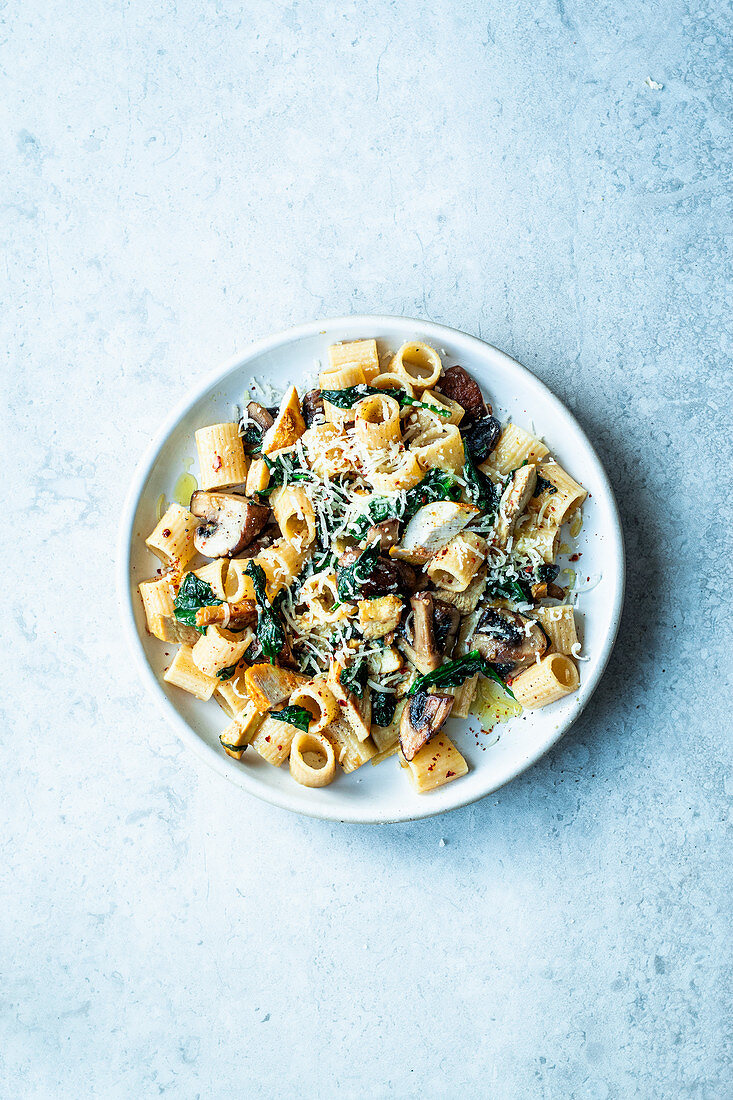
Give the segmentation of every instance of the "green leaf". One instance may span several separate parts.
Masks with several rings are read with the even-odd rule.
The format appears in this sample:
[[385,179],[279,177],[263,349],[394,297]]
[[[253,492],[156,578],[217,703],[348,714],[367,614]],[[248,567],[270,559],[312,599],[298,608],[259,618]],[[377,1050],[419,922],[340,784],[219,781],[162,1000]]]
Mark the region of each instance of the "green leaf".
[[529,589],[524,583],[512,578],[513,579],[506,578],[499,580],[489,581],[487,585],[487,590],[488,594],[501,597],[523,603],[532,603],[532,598]]
[[501,685],[507,693],[514,699],[513,693],[500,677],[491,664],[482,657],[476,649],[464,656],[447,662],[432,672],[417,678],[407,694],[413,695],[430,687],[441,687],[445,688],[459,686],[472,676],[479,673]]
[[470,455],[466,452],[463,470],[463,477],[466,483],[467,494],[474,505],[479,506],[485,513],[493,513],[496,509],[498,502],[498,493],[491,479],[476,467]]
[[351,537],[360,538],[364,537],[370,528],[374,525],[389,519],[396,518],[398,514],[394,501],[387,498],[378,497],[372,499],[369,503],[367,511],[356,517],[347,532]]
[[252,578],[258,609],[256,636],[264,656],[271,658],[277,657],[286,645],[285,632],[277,614],[267,598],[266,591],[266,576],[261,566],[250,560],[244,572]]
[[371,697],[372,713],[372,719],[373,723],[381,727],[385,727],[390,725],[394,718],[396,706],[396,697],[393,693],[389,693],[377,691],[372,691]]
[[220,670],[216,673],[216,677],[221,680],[224,681],[231,679],[234,675],[237,668],[237,664],[224,668]]
[[358,698],[362,698],[368,676],[368,665],[365,657],[360,657],[354,662],[342,670],[339,677],[339,682],[346,691],[355,694]]
[[421,507],[434,502],[447,499],[455,501],[460,500],[461,488],[447,472],[436,468],[431,470],[420,482],[406,493],[405,511],[403,517],[405,521],[413,517]]
[[196,611],[205,606],[218,606],[224,602],[215,596],[210,585],[199,578],[194,573],[190,572],[185,574],[174,601],[174,612],[176,619],[193,627],[201,633],[205,633],[207,627],[200,627],[196,625]]
[[550,481],[539,475],[537,475],[536,486],[532,496],[537,497],[544,492],[550,495],[557,493],[557,488]]
[[245,751],[247,746],[245,745],[236,745],[227,742],[223,740],[221,735],[219,739],[222,747],[231,751]]
[[245,453],[250,455],[260,451],[264,434],[264,430],[257,424],[250,420],[247,424],[244,434],[242,437]]
[[359,401],[368,396],[377,395],[390,396],[397,400],[401,407],[415,407],[424,408],[438,415],[449,418],[451,414],[449,410],[443,410],[410,397],[405,391],[396,388],[380,389],[364,384],[354,386],[338,390],[322,390],[321,395],[323,399],[338,408],[343,409],[350,409]]
[[371,575],[376,565],[380,551],[379,544],[375,543],[365,549],[351,565],[337,568],[337,592],[341,601],[347,601],[351,599],[358,598],[363,584]]
[[271,711],[269,716],[275,720],[287,723],[296,727],[303,732],[307,732],[312,718],[311,713],[304,708],[296,705],[289,705],[278,711]]

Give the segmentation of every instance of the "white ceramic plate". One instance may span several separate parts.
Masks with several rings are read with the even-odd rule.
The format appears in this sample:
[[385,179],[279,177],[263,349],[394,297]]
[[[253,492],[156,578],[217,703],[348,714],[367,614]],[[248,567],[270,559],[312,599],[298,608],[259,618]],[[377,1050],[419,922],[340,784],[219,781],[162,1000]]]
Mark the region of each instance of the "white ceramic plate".
[[[256,343],[200,383],[170,415],[137,468],[122,517],[118,566],[118,587],[124,627],[143,680],[181,739],[214,769],[250,793],[278,806],[316,817],[347,822],[376,823],[416,819],[447,811],[482,798],[525,770],[557,742],[584,708],[604,671],[617,631],[624,590],[623,541],[617,510],[609,482],[591,444],[567,409],[525,368],[500,351],[465,333],[424,321],[382,316],[356,316],[306,324]],[[468,760],[470,773],[432,793],[417,795],[394,758],[374,768],[368,765],[320,790],[305,789],[292,781],[287,767],[275,769],[250,752],[239,763],[223,754],[217,736],[228,720],[215,702],[204,703],[161,681],[174,649],[147,635],[137,589],[138,582],[154,575],[159,563],[145,548],[144,540],[156,523],[157,502],[163,493],[169,499],[187,461],[195,457],[194,432],[199,426],[232,419],[232,406],[250,399],[248,387],[252,375],[281,390],[290,382],[300,386],[313,373],[316,360],[327,361],[327,346],[335,342],[376,336],[380,350],[394,349],[407,340],[423,339],[439,350],[446,366],[459,363],[477,379],[501,420],[509,418],[541,435],[560,463],[589,490],[583,527],[574,549],[582,554],[577,567],[582,578],[600,578],[596,586],[579,597],[579,631],[588,660],[581,663],[581,687],[576,695],[497,727],[492,739],[476,732],[477,720],[450,720],[448,731]]]

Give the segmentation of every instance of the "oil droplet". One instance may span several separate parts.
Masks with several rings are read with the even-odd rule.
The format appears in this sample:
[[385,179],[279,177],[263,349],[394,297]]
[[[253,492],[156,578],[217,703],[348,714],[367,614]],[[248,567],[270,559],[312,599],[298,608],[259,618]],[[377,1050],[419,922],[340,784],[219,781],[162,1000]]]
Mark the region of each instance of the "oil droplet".
[[157,521],[159,522],[168,507],[168,502],[165,494],[161,494],[156,503],[156,511]]
[[507,722],[511,718],[522,713],[522,707],[505,692],[499,684],[480,676],[476,696],[470,710],[480,721],[484,729],[489,730],[496,724]]
[[180,475],[175,484],[173,495],[174,500],[183,507],[189,508],[192,494],[198,489],[198,484],[196,478],[188,472],[185,472]]
[[583,526],[583,518],[582,511],[578,510],[578,511],[572,520],[569,528],[570,534],[573,539],[577,538]]

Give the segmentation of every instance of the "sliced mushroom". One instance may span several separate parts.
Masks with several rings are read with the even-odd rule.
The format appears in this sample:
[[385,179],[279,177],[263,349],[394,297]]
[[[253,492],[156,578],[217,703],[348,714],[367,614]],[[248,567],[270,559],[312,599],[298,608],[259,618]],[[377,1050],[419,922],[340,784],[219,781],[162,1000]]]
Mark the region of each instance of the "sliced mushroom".
[[253,420],[263,431],[267,431],[274,424],[274,418],[267,409],[257,402],[251,400],[248,404],[246,409],[249,419]]
[[491,412],[491,408],[487,406],[478,383],[473,378],[462,366],[454,366],[444,370],[437,387],[445,396],[461,405],[464,410],[464,421],[472,421],[487,417]]
[[379,540],[381,551],[387,551],[397,542],[399,535],[399,519],[390,519],[374,525],[367,531],[366,542],[370,545]]
[[538,623],[518,613],[502,608],[488,608],[483,613],[478,622],[471,644],[488,662],[511,666],[513,672],[533,664],[538,656],[542,657],[549,646],[548,638]]
[[413,596],[410,602],[413,613],[413,634],[410,658],[417,667],[419,672],[424,675],[438,668],[443,660],[435,639],[433,625],[433,597],[431,593],[424,592]]
[[535,465],[527,465],[521,467],[513,472],[511,480],[506,487],[502,495],[499,507],[499,516],[496,526],[496,536],[500,545],[505,544],[514,530],[516,522],[524,512],[535,488],[537,479],[537,470]]
[[268,523],[262,531],[238,556],[242,558],[250,558],[256,556],[263,550],[268,548],[281,537],[280,529],[276,523]]
[[399,549],[402,560],[412,554],[415,564],[421,564],[446,545],[457,534],[479,513],[479,509],[473,506],[449,501],[440,501],[426,505],[419,509],[407,525]]
[[302,412],[307,428],[312,426],[317,417],[324,418],[324,404],[320,389],[314,389],[306,393],[302,401]]
[[488,416],[471,424],[467,431],[462,432],[465,447],[475,464],[485,461],[496,446],[502,431],[500,422],[494,416]]
[[[404,562],[380,555],[375,562],[371,572],[361,584],[360,595],[364,600],[395,593],[408,597],[417,589],[417,577],[414,569]],[[343,568],[354,564],[362,551],[351,549],[344,552],[339,559],[338,565]]]
[[444,656],[450,656],[455,642],[460,623],[461,615],[457,608],[452,605],[434,597],[433,602],[433,630],[436,646]]
[[210,558],[233,557],[239,553],[260,533],[269,516],[269,507],[253,503],[245,498],[231,494],[207,492],[198,490],[191,496],[190,509],[193,515],[206,521],[195,531],[194,544],[198,552]]
[[403,710],[400,722],[400,745],[404,758],[410,761],[424,744],[443,726],[450,714],[454,701],[453,695],[431,694],[423,691],[417,693],[410,698]]

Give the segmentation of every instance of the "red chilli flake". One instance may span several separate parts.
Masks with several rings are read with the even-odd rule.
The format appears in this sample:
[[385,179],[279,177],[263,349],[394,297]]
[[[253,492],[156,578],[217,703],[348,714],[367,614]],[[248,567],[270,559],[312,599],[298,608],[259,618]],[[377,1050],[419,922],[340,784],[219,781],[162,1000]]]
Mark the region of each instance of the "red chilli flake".
[[212,465],[214,470],[221,470],[223,463],[222,458],[218,455],[216,455],[214,463]]
[[164,529],[162,533],[163,537],[167,538],[170,537],[171,532],[170,529],[166,528],[167,529]]
[[579,558],[583,555],[580,553],[576,553],[571,556],[569,560],[573,562],[575,562],[579,560]]
[[271,739],[270,735],[266,735],[265,740],[269,743]]
[[455,772],[451,770],[450,770],[446,772],[446,778],[449,778],[455,776]]

